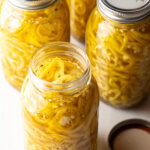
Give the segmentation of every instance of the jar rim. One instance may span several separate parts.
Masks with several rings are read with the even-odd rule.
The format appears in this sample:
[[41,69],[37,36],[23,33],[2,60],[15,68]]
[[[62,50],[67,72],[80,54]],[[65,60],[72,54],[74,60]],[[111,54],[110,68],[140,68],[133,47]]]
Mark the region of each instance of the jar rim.
[[[109,0],[97,0],[97,6],[100,12],[103,16],[115,21],[126,24],[129,23],[134,23],[142,20],[148,17],[149,15],[150,17],[150,0],[147,0],[149,1],[145,3],[143,2],[144,4],[134,9],[135,8],[129,9],[121,8],[117,6],[113,5],[109,2],[107,1]],[[118,2],[119,4],[119,1]]]
[[[88,57],[84,51],[79,47],[71,43],[65,42],[54,42],[47,44],[43,46],[34,52],[31,58],[29,65],[29,76],[30,76],[32,81],[40,87],[47,90],[56,91],[65,91],[75,89],[79,87],[80,87],[85,84],[89,84],[89,83],[91,79],[91,66]],[[42,56],[42,52],[44,54],[49,53],[47,52],[54,53],[54,50],[52,51],[49,49],[52,48],[53,47],[59,47],[66,48],[74,50],[74,51],[69,50],[68,52],[72,53],[73,54],[72,57],[76,59],[78,59],[73,56],[78,53],[78,55],[79,55],[83,58],[86,63],[86,68],[85,68],[83,73],[80,78],[77,79],[73,81],[65,83],[57,84],[59,83],[53,83],[42,79],[36,76],[33,69],[33,64],[35,63],[35,59],[37,59],[37,55],[38,57],[40,53]],[[59,89],[55,88],[51,88],[48,86],[61,87],[59,86],[66,87],[66,88]],[[56,56],[58,55],[54,55],[52,56]],[[44,50],[46,50],[46,53],[45,52]],[[49,52],[48,49],[50,50]],[[68,56],[70,55],[65,55]]]
[[58,0],[7,0],[9,4],[10,4],[16,7],[26,10],[36,10],[43,9],[48,7],[57,1]]

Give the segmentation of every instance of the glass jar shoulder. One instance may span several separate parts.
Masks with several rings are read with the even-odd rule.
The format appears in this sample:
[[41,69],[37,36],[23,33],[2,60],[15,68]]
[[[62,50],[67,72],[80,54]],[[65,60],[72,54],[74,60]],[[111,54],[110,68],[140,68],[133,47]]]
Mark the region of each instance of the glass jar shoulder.
[[6,32],[6,31],[10,34],[16,35],[20,30],[24,30],[23,31],[31,28],[31,30],[34,26],[44,24],[46,28],[46,25],[45,25],[47,22],[47,27],[49,27],[48,23],[50,23],[54,22],[56,25],[69,20],[69,13],[67,5],[65,1],[57,0],[57,1],[48,7],[43,9],[35,10],[26,10],[18,8],[10,4],[9,4],[6,0],[2,6],[2,10],[0,16],[0,24],[1,30]]
[[[146,58],[148,57],[150,52],[149,49],[150,43],[149,45],[150,39],[150,22],[149,18],[143,21],[135,23],[136,24],[122,24],[103,18],[97,8],[96,8],[91,15],[87,26],[87,49],[89,54],[91,49],[96,51],[96,48],[103,49],[110,49],[120,54],[121,55],[125,55],[137,60],[137,59]],[[145,53],[143,53],[143,51],[142,46],[144,49]]]
[[[55,114],[60,112],[62,110],[66,109],[66,113],[68,109],[69,110],[74,110],[74,112],[76,112],[80,120],[80,124],[87,116],[89,116],[96,113],[95,110],[97,110],[99,103],[99,96],[98,87],[96,82],[94,78],[92,77],[90,84],[82,90],[77,93],[73,94],[65,94],[63,91],[62,93],[58,92],[49,92],[51,91],[46,92],[42,92],[38,91],[34,85],[32,84],[31,80],[27,77],[24,83],[22,90],[22,104],[24,109],[32,116],[40,122],[38,123],[42,123],[42,118],[38,118],[41,116],[48,116],[52,115],[54,117],[52,114],[55,112]],[[53,118],[48,118],[47,123],[51,120],[48,120]],[[40,116],[36,116],[39,115],[40,113]]]
[[104,21],[104,19],[99,12],[98,8],[96,7],[92,12],[88,20],[86,31],[86,38],[87,52],[88,56],[90,59],[92,65],[95,65],[94,59],[97,59],[97,48],[96,50],[97,44],[97,38],[98,28],[100,24]]
[[90,31],[97,32],[98,30],[98,28],[99,24],[100,24],[105,20],[101,14],[100,13],[97,7],[92,11],[92,12],[88,20],[86,32],[87,32],[87,35]]

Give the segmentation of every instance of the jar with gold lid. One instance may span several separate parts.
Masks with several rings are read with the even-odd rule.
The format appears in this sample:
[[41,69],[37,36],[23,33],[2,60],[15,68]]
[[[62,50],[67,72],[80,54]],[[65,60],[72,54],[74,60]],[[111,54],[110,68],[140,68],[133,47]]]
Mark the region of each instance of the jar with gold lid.
[[70,9],[70,16],[71,32],[72,36],[76,38],[78,41],[83,42],[85,41],[85,35],[86,25],[90,14],[93,9],[95,8],[96,4],[96,0],[67,0],[68,5]]
[[35,52],[31,60],[29,67],[29,73],[24,83],[22,90],[22,100],[23,116],[25,132],[25,150],[55,150],[53,149],[62,150],[97,150],[97,140],[98,118],[99,94],[97,85],[94,79],[91,74],[90,64],[88,58],[84,52],[79,48],[72,44],[59,42],[55,42],[47,45],[41,48]]
[[87,35],[86,39],[87,51],[89,57],[92,65],[92,70],[95,77],[98,83],[101,99],[106,103],[118,108],[124,108],[133,106],[140,102],[144,99],[147,94],[148,88],[150,84],[150,75],[149,71],[150,65],[150,8],[150,0],[144,1],[132,1],[128,0],[124,1],[114,0],[98,0],[97,8],[93,11],[89,19],[87,27]]
[[69,10],[65,0],[4,0],[1,10],[0,15],[0,42],[1,58],[3,70],[6,78],[12,86],[13,85],[16,89],[20,90],[25,77],[27,75],[28,69],[29,60],[33,52],[38,48],[44,44],[55,41],[69,41],[70,37],[69,14]]

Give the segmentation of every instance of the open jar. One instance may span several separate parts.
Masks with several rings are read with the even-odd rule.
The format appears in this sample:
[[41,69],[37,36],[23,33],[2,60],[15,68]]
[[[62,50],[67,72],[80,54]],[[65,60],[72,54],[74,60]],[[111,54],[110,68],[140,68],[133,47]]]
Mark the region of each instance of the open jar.
[[89,19],[87,27],[87,38],[86,36],[87,52],[89,57],[92,65],[92,70],[95,77],[98,83],[101,99],[106,103],[111,105],[115,107],[123,108],[130,107],[140,102],[144,99],[147,94],[148,88],[150,84],[150,74],[149,70],[150,66],[150,17],[149,19],[150,11],[150,1],[132,1],[128,0],[120,2],[119,0],[114,1],[112,0],[98,0],[97,8],[93,11]]
[[29,68],[29,73],[24,83],[22,90],[22,97],[23,113],[25,132],[25,144],[26,150],[33,150],[37,149],[44,150],[48,149],[69,150],[97,150],[97,140],[98,118],[99,94],[97,85],[94,79],[91,74],[90,64],[88,58],[84,52],[79,48],[74,45],[67,43],[56,42],[47,45],[41,48],[35,52],[31,60]]
[[65,0],[25,0],[5,0],[3,3],[0,14],[0,41],[1,57],[2,65],[5,76],[9,83],[19,90],[20,90],[25,77],[27,74],[29,61],[31,56],[36,49],[40,47],[44,44],[55,41],[69,41],[70,37],[69,13],[68,7]]

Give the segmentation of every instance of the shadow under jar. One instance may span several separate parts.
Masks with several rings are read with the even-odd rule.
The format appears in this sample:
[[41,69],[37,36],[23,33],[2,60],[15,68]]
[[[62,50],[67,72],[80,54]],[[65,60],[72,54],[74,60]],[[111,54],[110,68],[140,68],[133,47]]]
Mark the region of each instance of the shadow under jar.
[[44,44],[55,41],[69,41],[70,39],[69,13],[68,7],[65,0],[27,0],[5,0],[2,6],[0,14],[0,40],[1,58],[3,70],[6,78],[12,86],[13,85],[16,89],[20,90],[25,77],[27,74],[29,61],[31,56],[36,49],[40,47]]
[[150,81],[150,39],[150,2],[142,1],[132,1],[127,0],[120,3],[119,0],[114,1],[110,0],[98,0],[97,8],[93,11],[89,19],[86,33],[87,37],[86,38],[87,52],[92,65],[92,71],[98,83],[101,99],[108,104],[118,108],[125,108],[133,106],[140,102],[146,96],[149,89]]
[[97,85],[93,77],[91,77],[91,73],[90,64],[88,58],[84,52],[79,48],[74,45],[67,43],[60,43],[56,42],[56,43],[49,44],[43,47],[39,50],[35,52],[31,60],[29,68],[29,73],[24,83],[22,90],[22,95],[23,115],[25,131],[25,146],[26,150],[55,150],[53,149],[62,150],[97,150],[98,111],[99,101],[99,94]]
[[90,14],[95,7],[96,5],[96,0],[66,0],[70,9],[70,16],[71,32],[72,36],[76,38],[79,42],[85,42],[85,32],[88,19]]

